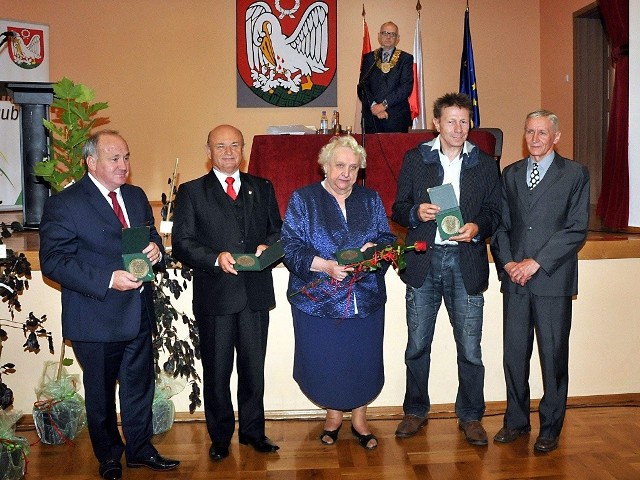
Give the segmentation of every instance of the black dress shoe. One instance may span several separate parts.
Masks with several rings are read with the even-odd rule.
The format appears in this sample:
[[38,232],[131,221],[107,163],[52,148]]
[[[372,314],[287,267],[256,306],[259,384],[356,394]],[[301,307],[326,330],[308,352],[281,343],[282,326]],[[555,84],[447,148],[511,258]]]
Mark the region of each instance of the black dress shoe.
[[548,438],[542,437],[538,437],[534,445],[534,450],[540,452],[546,453],[554,450],[558,447],[559,437]]
[[249,445],[253,447],[257,451],[263,453],[269,453],[276,452],[280,447],[276,445],[267,437],[263,436],[260,440],[256,440],[243,437],[239,437],[239,442],[244,445]]
[[114,459],[110,459],[100,463],[99,469],[99,474],[103,479],[108,480],[120,480],[122,477],[122,467],[120,462]]
[[509,443],[514,441],[521,436],[525,435],[530,432],[530,427],[518,428],[513,429],[506,427],[504,427],[494,436],[493,441],[501,443]]
[[177,467],[180,463],[179,461],[162,457],[158,452],[150,457],[143,459],[138,459],[130,461],[127,461],[127,467],[132,468],[146,467],[158,471],[164,471],[173,469]]
[[212,460],[216,461],[220,461],[225,458],[229,456],[229,444],[225,445],[211,445],[209,451],[209,455]]

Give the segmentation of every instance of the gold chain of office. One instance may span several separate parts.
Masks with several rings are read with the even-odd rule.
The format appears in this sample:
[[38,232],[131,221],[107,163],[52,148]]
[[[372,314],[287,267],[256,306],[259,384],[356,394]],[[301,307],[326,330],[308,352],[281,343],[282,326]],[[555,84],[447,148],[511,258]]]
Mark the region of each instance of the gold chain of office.
[[275,0],[275,6],[276,10],[281,13],[280,14],[279,19],[283,19],[287,15],[291,18],[296,18],[292,15],[300,8],[300,0],[295,0],[295,3],[292,9],[283,9],[280,4],[280,0]]
[[390,70],[395,67],[400,55],[401,50],[396,48],[393,54],[388,62],[384,63],[381,61],[380,54],[381,49],[374,52],[374,57],[376,62],[376,66],[384,73],[389,73]]

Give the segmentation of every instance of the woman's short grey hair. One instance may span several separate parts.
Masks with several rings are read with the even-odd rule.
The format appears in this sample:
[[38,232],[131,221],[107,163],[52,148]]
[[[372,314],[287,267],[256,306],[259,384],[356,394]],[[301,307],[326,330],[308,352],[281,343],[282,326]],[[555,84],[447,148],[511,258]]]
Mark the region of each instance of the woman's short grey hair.
[[333,157],[335,149],[341,147],[348,148],[355,153],[359,160],[359,168],[366,168],[366,152],[364,148],[358,144],[356,140],[351,135],[343,135],[341,136],[334,136],[327,145],[324,146],[319,153],[318,162],[323,168],[330,162]]

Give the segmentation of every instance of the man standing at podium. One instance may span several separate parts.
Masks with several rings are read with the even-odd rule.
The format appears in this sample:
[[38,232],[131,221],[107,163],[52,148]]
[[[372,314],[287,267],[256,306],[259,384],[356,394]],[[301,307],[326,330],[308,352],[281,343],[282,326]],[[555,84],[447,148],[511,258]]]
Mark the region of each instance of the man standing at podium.
[[362,103],[362,116],[364,123],[364,133],[407,132],[412,123],[410,108],[408,99],[413,87],[413,56],[396,48],[400,38],[398,28],[393,22],[386,22],[381,26],[378,38],[381,48],[375,50],[364,55],[362,62],[358,86],[358,95]]

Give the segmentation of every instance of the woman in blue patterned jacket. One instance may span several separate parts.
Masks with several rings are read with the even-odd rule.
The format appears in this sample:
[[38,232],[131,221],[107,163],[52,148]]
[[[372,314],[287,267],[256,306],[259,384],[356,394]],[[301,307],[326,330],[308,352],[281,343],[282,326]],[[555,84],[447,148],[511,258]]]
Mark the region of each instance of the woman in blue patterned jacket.
[[319,440],[324,444],[330,445],[336,442],[345,411],[352,411],[351,430],[363,448],[376,449],[378,442],[366,423],[366,407],[379,394],[384,383],[383,357],[382,352],[386,295],[383,269],[368,273],[354,272],[352,268],[338,263],[335,253],[347,249],[356,249],[363,252],[372,246],[392,243],[396,239],[390,230],[383,205],[377,192],[356,184],[359,169],[366,167],[366,152],[351,136],[335,137],[321,150],[318,161],[326,175],[322,182],[309,185],[294,192],[289,202],[281,233],[285,254],[284,262],[290,271],[288,295],[292,307],[295,341],[294,377],[304,394],[315,403],[327,409],[324,428]]

